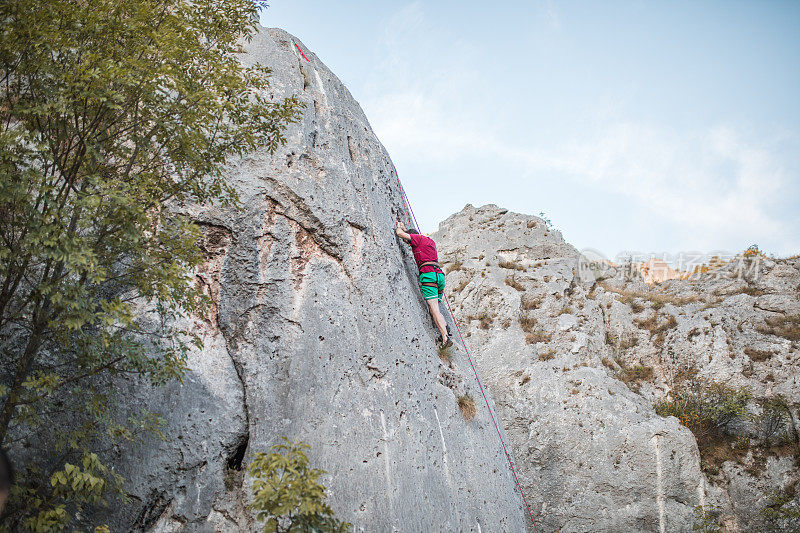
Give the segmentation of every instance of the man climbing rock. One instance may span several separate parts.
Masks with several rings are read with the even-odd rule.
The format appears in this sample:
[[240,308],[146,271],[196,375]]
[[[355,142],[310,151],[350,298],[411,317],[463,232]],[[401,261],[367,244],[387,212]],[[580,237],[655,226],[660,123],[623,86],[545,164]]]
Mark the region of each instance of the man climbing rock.
[[435,242],[427,236],[418,234],[416,230],[412,229],[406,230],[402,222],[397,221],[396,234],[411,246],[413,254],[419,270],[419,279],[423,296],[426,301],[435,324],[440,331],[443,348],[448,349],[454,345],[449,337],[445,320],[439,309],[439,302],[442,298],[444,291],[445,277],[438,263],[438,256]]

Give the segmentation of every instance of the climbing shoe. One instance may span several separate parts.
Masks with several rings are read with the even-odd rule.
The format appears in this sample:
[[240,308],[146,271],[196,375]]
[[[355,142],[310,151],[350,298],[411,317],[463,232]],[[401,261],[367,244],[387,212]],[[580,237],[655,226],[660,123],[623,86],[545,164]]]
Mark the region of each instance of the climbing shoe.
[[448,338],[447,342],[442,345],[442,349],[448,349],[452,347],[453,345],[452,339]]

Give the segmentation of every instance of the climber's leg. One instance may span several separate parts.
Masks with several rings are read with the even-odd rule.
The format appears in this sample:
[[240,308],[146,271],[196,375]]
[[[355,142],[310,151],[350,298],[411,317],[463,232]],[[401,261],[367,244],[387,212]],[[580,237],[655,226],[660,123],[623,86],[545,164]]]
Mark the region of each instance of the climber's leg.
[[431,314],[435,323],[441,334],[443,340],[443,344],[447,344],[448,338],[446,324],[445,320],[439,309],[438,298],[435,298],[426,300]]
[[443,279],[439,280],[439,275],[443,278],[443,274],[438,274],[434,272],[427,272],[419,275],[422,294],[428,305],[432,319],[439,330],[441,334],[443,345],[448,346],[453,344],[448,337],[447,325],[439,309],[440,288],[443,288]]
[[[444,295],[445,287],[445,277],[443,273],[439,272],[440,273],[436,273],[438,289],[438,301],[440,305]],[[449,324],[445,323],[447,336],[449,338],[451,335]],[[441,310],[441,305],[436,307]]]

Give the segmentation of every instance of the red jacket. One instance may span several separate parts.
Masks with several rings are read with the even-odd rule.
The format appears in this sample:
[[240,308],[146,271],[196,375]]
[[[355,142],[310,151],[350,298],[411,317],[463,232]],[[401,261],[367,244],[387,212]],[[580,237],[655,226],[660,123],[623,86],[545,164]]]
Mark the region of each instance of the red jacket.
[[[413,254],[418,267],[423,263],[433,261],[438,263],[438,256],[435,242],[428,237],[418,234],[409,234]],[[420,273],[434,272],[437,270],[431,265],[427,265],[420,268]]]

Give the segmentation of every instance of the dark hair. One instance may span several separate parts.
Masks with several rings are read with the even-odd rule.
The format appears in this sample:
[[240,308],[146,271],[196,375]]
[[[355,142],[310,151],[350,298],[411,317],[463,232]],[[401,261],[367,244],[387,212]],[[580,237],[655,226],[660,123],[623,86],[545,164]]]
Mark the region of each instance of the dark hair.
[[416,234],[420,233],[416,230],[417,229],[411,228],[407,230],[406,233],[411,234]]

